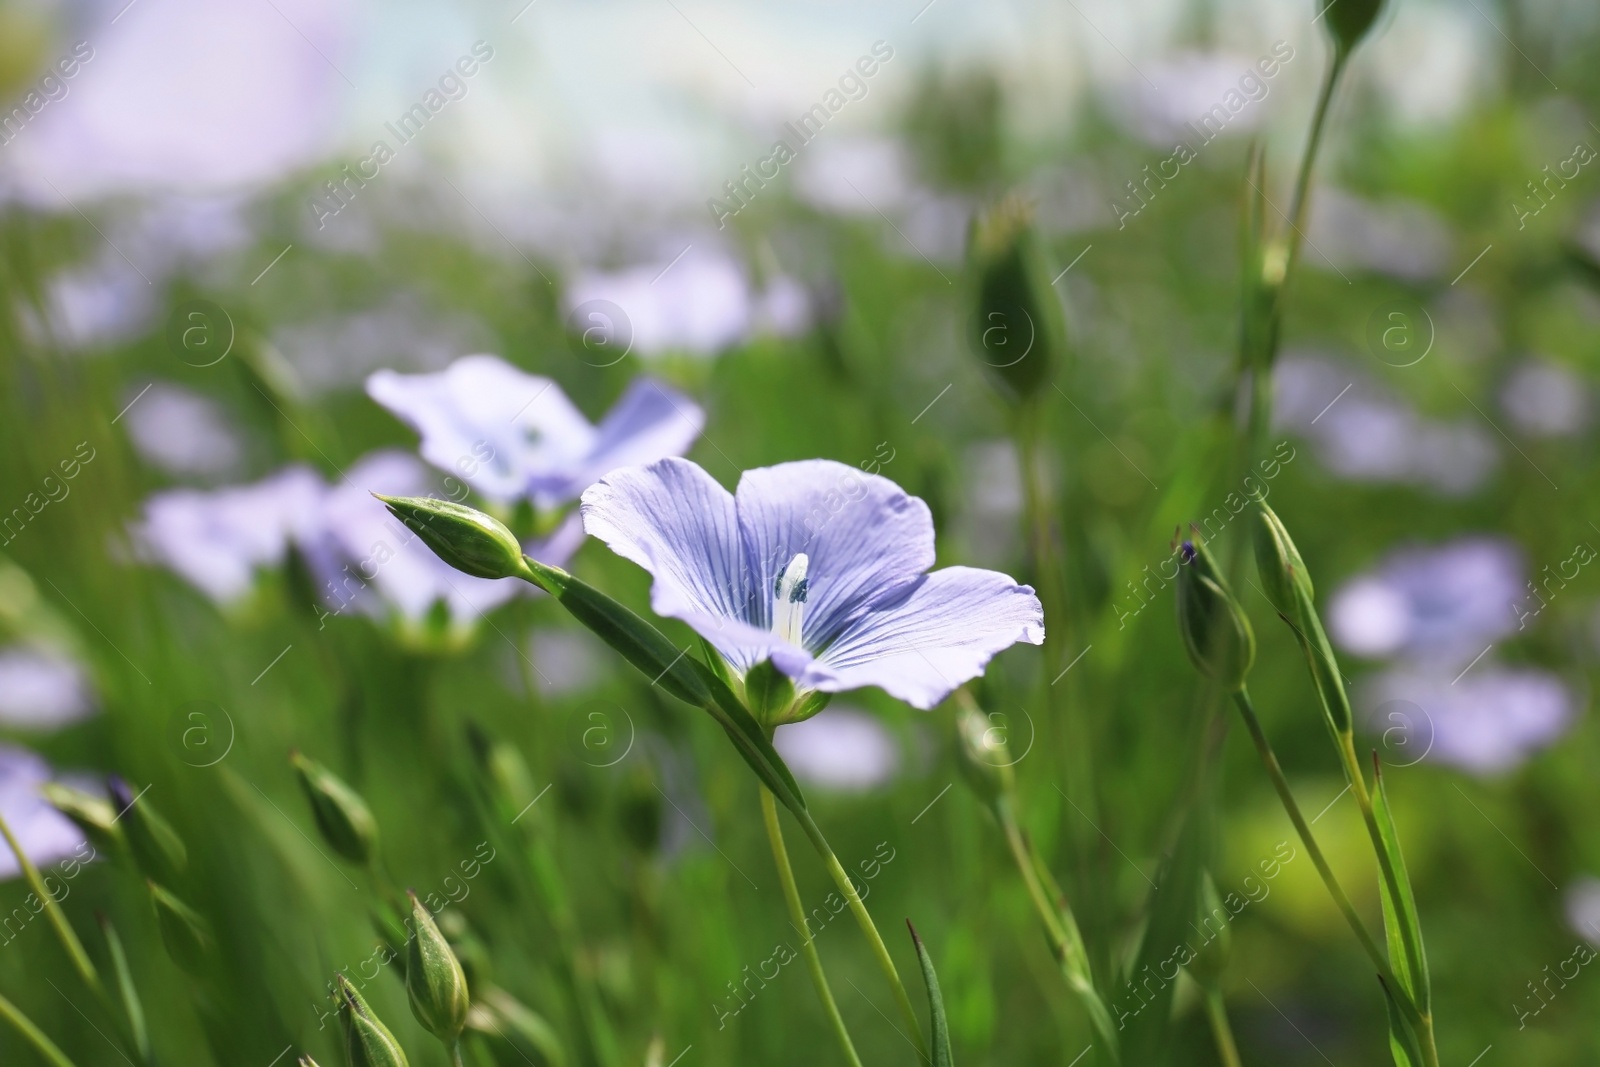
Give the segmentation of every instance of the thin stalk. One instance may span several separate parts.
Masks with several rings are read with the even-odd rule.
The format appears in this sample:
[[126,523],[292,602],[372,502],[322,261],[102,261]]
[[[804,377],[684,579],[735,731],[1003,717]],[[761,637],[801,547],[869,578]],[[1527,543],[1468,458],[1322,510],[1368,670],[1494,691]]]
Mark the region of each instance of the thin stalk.
[[1411,1014],[1416,1015],[1417,1009],[1406,992],[1395,979],[1385,957],[1376,944],[1331,870],[1296,802],[1272,748],[1261,727],[1246,690],[1242,688],[1233,695],[1269,777],[1283,805],[1328,891],[1380,975]]
[[58,938],[84,982],[105,1001],[104,991],[97,971],[56,900],[46,888],[36,867],[27,856],[4,819],[0,816],[0,831],[15,857],[33,893],[40,901]]
[[900,976],[881,936],[851,880],[808,811],[803,808],[793,812],[837,887],[846,897],[856,921],[866,937],[879,965],[890,985],[903,1018],[912,1031],[910,1036],[923,1060],[931,1063],[931,1055],[927,1041]]
[[853,1067],[861,1067],[861,1063],[831,991],[819,955],[809,931],[808,921],[798,890],[782,835],[775,798],[764,785],[760,789],[764,821],[791,919],[802,933],[802,949],[815,989],[838,1039],[846,1060]]
[[465,1067],[460,1041],[458,1040],[451,1043],[450,1048],[450,1054],[452,1067]]
[[1227,1016],[1223,996],[1219,989],[1207,989],[1205,996],[1205,1005],[1207,1016],[1221,1063],[1225,1067],[1243,1067]]
[[1326,120],[1334,93],[1348,57],[1348,52],[1342,48],[1336,47],[1325,70],[1307,142],[1300,161],[1289,216],[1291,230],[1288,236],[1283,279],[1274,302],[1274,324],[1272,336],[1275,348],[1284,290],[1297,262],[1302,238],[1311,176],[1320,147]]
[[7,1022],[54,1067],[75,1067],[74,1063],[24,1014],[4,996],[0,996],[0,1018]]
[[579,935],[575,916],[564,891],[556,865],[541,830],[523,834],[528,845],[527,858],[536,884],[544,900],[557,942],[557,969],[566,986],[576,1012],[586,1061],[599,1067],[614,1067],[617,1061],[615,1044],[596,989],[578,964]]

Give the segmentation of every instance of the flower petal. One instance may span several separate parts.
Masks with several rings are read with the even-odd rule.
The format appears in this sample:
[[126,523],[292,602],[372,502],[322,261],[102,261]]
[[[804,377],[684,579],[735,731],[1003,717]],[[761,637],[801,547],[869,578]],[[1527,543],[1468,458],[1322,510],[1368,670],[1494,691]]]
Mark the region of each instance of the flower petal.
[[534,475],[529,486],[542,506],[555,506],[577,497],[583,490],[616,468],[648,463],[665,456],[677,456],[687,451],[704,427],[705,416],[702,408],[688,397],[652,379],[644,377],[635,379],[601,422],[588,455],[574,467]]
[[873,603],[895,594],[922,576],[934,562],[934,531],[928,506],[887,479],[832,460],[808,460],[745,471],[735,494],[745,549],[760,588],[749,621],[762,630],[771,628],[771,584],[797,553],[807,553],[809,593],[803,631],[806,647],[819,650],[831,642],[854,616]]
[[739,670],[746,670],[764,657],[777,638],[750,623],[754,595],[752,575],[745,561],[733,496],[698,465],[673,456],[645,466],[617,469],[583,492],[581,509],[587,534],[605,542],[617,554],[641,566],[653,576],[651,603],[655,613],[687,622]]
[[1044,639],[1042,607],[1033,590],[996,571],[953,566],[932,573],[893,599],[855,617],[817,661],[795,678],[799,685],[827,692],[839,692],[874,685],[919,709],[931,709],[959,685],[980,674],[993,656],[1018,641],[1041,645]]

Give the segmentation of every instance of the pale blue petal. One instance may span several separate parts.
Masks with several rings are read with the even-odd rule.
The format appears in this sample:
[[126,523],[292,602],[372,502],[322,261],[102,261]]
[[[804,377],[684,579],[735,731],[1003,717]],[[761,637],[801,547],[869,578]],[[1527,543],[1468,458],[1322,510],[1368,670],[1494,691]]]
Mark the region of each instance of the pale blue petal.
[[762,628],[751,626],[750,606],[755,603],[751,574],[745,562],[733,496],[695,463],[677,458],[665,458],[646,466],[616,469],[584,492],[581,507],[586,533],[606,543],[617,554],[641,566],[652,575],[651,605],[656,614],[683,620],[701,634],[740,671],[765,658],[776,638]]
[[745,617],[758,628],[770,629],[772,583],[798,552],[808,555],[808,596],[803,627],[804,644],[814,652],[830,643],[856,613],[915,582],[934,562],[934,531],[928,506],[887,479],[838,462],[813,459],[746,471],[739,482],[736,499],[745,549],[758,584],[755,599]]
[[1044,639],[1042,607],[1033,590],[996,571],[953,566],[934,572],[890,600],[856,616],[835,641],[796,680],[802,686],[835,693],[874,685],[919,709],[930,709],[961,684],[979,675],[994,655],[1017,642],[1040,644]]
[[636,378],[601,422],[587,455],[567,469],[554,469],[534,475],[529,486],[542,506],[554,506],[579,496],[583,490],[616,468],[648,463],[666,456],[677,456],[687,451],[704,427],[705,415],[701,407],[688,397],[650,378]]

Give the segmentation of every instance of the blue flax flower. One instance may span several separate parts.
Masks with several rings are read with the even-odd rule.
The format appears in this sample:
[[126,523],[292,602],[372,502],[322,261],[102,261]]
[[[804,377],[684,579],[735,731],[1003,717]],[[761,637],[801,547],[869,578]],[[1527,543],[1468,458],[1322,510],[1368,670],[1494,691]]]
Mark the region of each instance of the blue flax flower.
[[811,460],[746,471],[732,495],[694,462],[671,458],[611,472],[581,496],[585,531],[653,574],[652,608],[691,625],[741,676],[765,660],[792,680],[798,692],[834,693],[873,685],[920,709],[930,708],[981,671],[995,654],[1019,641],[1040,645],[1044,638],[1042,608],[1032,589],[999,572],[955,566],[928,573],[935,559],[933,523],[927,506],[890,481],[833,461]]

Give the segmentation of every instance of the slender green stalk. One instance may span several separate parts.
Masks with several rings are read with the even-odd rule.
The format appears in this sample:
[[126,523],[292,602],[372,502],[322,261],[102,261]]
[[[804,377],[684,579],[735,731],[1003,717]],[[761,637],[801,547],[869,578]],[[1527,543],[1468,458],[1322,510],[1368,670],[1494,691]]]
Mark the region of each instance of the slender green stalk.
[[831,991],[819,955],[809,931],[808,921],[798,890],[782,835],[775,797],[762,785],[760,789],[763,817],[791,919],[797,925],[803,939],[801,948],[815,989],[838,1039],[846,1060],[853,1067],[861,1067],[861,1063]]
[[1207,1016],[1221,1063],[1225,1067],[1243,1067],[1227,1015],[1223,997],[1220,989],[1207,989],[1204,1000]]
[[7,1022],[54,1067],[75,1067],[74,1063],[23,1013],[4,996],[0,996],[0,1018]]
[[104,1000],[105,996],[98,973],[56,900],[46,888],[37,868],[27,856],[4,819],[0,816],[0,833],[15,856],[26,880],[35,896],[41,901],[41,905],[64,948],[84,982]]
[[1348,57],[1348,51],[1336,47],[1325,70],[1314,112],[1312,124],[1298,170],[1289,214],[1290,230],[1284,263],[1283,279],[1274,302],[1272,342],[1275,349],[1277,337],[1277,325],[1281,320],[1283,292],[1297,262],[1302,241],[1311,176],[1320,147],[1326,120],[1334,93]]
[[458,1040],[450,1044],[450,1054],[452,1067],[465,1067],[460,1041]]
[[865,935],[877,961],[892,989],[902,1016],[911,1030],[910,1036],[923,1060],[932,1061],[927,1041],[900,976],[884,942],[851,880],[808,811],[802,808],[793,812],[841,893],[845,895],[856,921]]
[[528,844],[527,859],[536,883],[543,897],[557,941],[557,968],[575,1008],[587,1061],[600,1067],[613,1067],[617,1062],[617,1052],[597,991],[578,965],[579,936],[575,916],[565,894],[555,862],[541,832],[531,832],[523,835]]
[[1273,750],[1261,727],[1246,690],[1242,688],[1235,693],[1235,700],[1269,777],[1300,838],[1332,898],[1381,976],[1402,1004],[1408,1007],[1413,1014],[1416,1010],[1408,995],[1395,978],[1385,957],[1369,933],[1334,875],[1302,814],[1286,780]]

